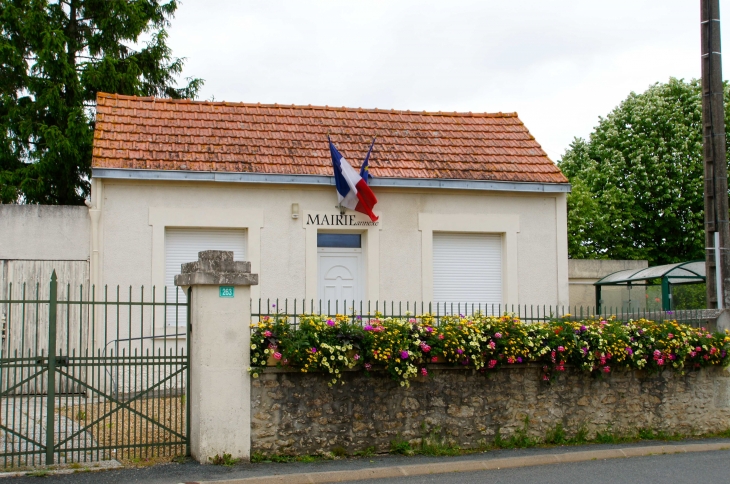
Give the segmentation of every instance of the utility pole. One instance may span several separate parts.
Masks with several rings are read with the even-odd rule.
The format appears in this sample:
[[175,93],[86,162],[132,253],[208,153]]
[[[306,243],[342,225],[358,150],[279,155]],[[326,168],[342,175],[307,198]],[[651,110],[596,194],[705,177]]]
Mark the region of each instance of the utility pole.
[[728,222],[728,194],[723,85],[722,78],[720,21],[719,0],[701,0],[702,84],[702,110],[704,166],[705,252],[707,299],[707,308],[712,309],[725,309],[730,307],[730,228]]

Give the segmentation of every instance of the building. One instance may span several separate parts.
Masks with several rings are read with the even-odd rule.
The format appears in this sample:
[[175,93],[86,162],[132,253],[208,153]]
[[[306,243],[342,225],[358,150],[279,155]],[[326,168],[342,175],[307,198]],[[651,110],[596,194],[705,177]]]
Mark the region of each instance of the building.
[[[183,101],[99,94],[94,145],[91,207],[91,280],[96,285],[170,286],[182,263],[197,259],[199,249],[232,249],[237,259],[249,260],[261,279],[251,297],[276,299],[464,302],[554,305],[568,305],[568,274],[566,198],[571,186],[514,113],[476,114]],[[357,170],[374,136],[378,137],[370,160],[371,186],[378,199],[375,224],[364,215],[338,209],[327,134]]]

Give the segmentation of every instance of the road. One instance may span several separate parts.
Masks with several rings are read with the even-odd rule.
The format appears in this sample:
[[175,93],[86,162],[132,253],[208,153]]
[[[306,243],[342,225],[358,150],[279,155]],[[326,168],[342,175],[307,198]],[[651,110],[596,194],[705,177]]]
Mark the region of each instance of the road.
[[[382,484],[445,483],[556,484],[577,483],[588,484],[637,483],[645,484],[688,483],[730,483],[730,450],[681,453],[567,463],[474,472],[460,472],[389,479],[350,481],[356,484]],[[730,448],[730,439],[705,439],[692,441],[662,443],[658,442],[614,445],[596,445],[492,451],[456,457],[434,457],[418,456],[410,457],[382,455],[365,458],[346,459],[308,463],[274,463],[244,464],[228,467],[206,465],[202,466],[194,462],[162,465],[135,469],[120,469],[101,472],[84,472],[67,475],[52,475],[42,479],[30,476],[10,478],[6,482],[10,484],[52,483],[65,484],[124,484],[129,483],[172,484],[235,479],[302,473],[365,469],[379,467],[405,466],[447,462],[454,463],[478,460],[538,456],[548,454],[637,447],[649,445],[676,445],[702,443],[711,443]]]
[[627,483],[650,484],[685,483],[730,483],[730,451],[717,451],[688,454],[677,454],[583,462],[579,463],[549,465],[490,471],[444,474],[393,479],[357,481],[349,481],[353,484],[404,484],[427,483],[450,484],[566,484],[570,483],[591,484],[618,484]]

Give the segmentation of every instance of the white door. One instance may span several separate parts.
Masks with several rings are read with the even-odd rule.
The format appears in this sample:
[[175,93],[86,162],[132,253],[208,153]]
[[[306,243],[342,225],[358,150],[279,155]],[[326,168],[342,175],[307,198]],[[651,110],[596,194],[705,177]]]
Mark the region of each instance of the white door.
[[318,296],[322,305],[322,312],[334,314],[335,312],[342,313],[348,312],[355,302],[359,303],[363,298],[362,267],[362,248],[320,247],[318,251]]
[[433,301],[440,304],[441,311],[456,312],[467,314],[472,313],[472,304],[476,310],[480,304],[483,311],[486,306],[490,311],[493,305],[496,312],[502,301],[502,236],[494,234],[434,233],[433,244]]
[[[177,297],[178,302],[183,303],[187,301],[185,294],[174,285],[174,276],[181,273],[181,264],[198,260],[198,252],[206,250],[218,250],[233,251],[235,260],[246,260],[246,229],[185,228],[165,228],[165,261],[166,265],[165,282],[168,302],[175,302]],[[183,309],[179,310],[177,316],[173,306],[167,310],[167,325],[184,324],[185,316]]]

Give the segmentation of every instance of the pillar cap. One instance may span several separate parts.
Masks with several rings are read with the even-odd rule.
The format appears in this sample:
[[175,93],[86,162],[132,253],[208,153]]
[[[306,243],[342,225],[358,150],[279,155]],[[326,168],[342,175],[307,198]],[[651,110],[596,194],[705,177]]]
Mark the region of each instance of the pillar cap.
[[177,286],[208,285],[219,285],[246,286],[258,284],[258,274],[251,274],[251,263],[247,261],[233,261],[233,251],[225,251],[210,250],[198,252],[198,261],[181,264],[181,274],[175,276],[173,283]]

